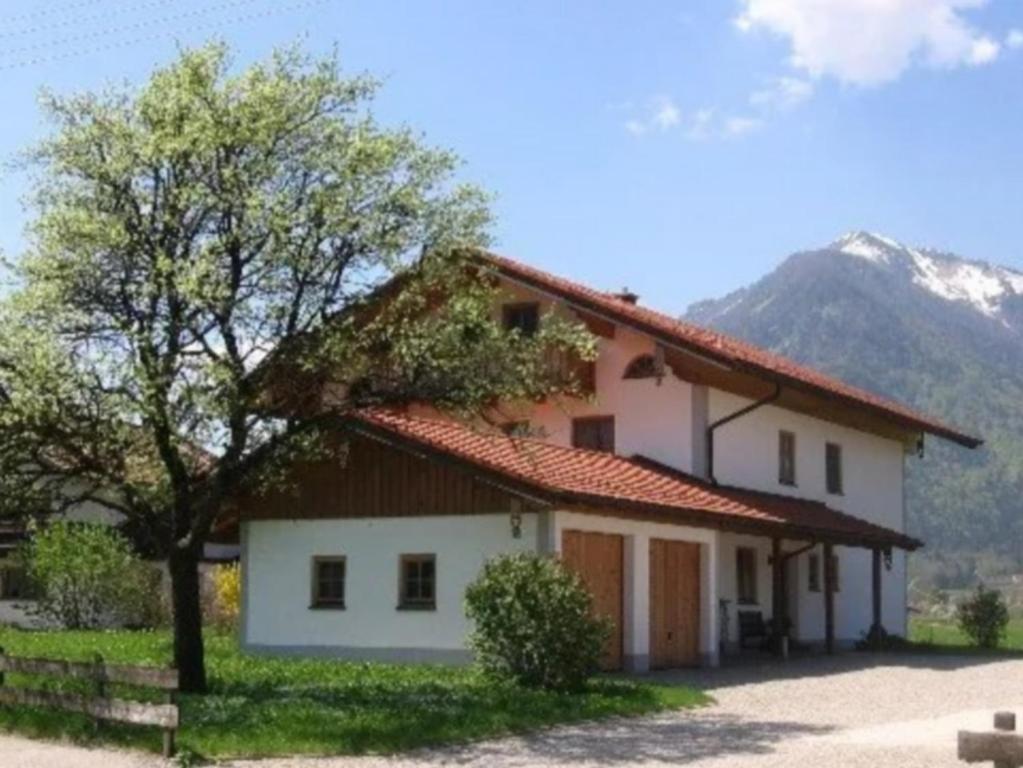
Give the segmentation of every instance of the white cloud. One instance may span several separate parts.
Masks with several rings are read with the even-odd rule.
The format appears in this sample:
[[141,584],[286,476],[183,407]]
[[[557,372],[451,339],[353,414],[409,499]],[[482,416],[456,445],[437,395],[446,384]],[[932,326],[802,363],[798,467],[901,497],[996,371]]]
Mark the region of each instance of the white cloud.
[[981,65],[989,63],[995,60],[999,55],[1001,48],[1000,44],[989,38],[983,37],[973,42],[968,60],[968,64],[977,65]]
[[791,65],[813,77],[830,76],[844,82],[859,85],[876,85],[896,79],[917,60],[935,67],[977,66],[989,63],[999,56],[999,43],[971,26],[963,12],[984,6],[988,0],[741,0],[742,10],[735,22],[739,29],[748,32],[763,29],[787,39],[791,45]]
[[716,114],[716,110],[712,108],[701,108],[695,112],[686,130],[686,137],[691,140],[698,141],[704,140],[712,137],[713,131],[713,122]]
[[625,122],[625,128],[631,134],[638,137],[654,131],[665,132],[679,125],[682,120],[682,112],[671,98],[661,95],[650,100],[643,116],[639,118],[631,118]]
[[766,87],[751,94],[749,100],[751,106],[766,109],[790,109],[807,100],[813,95],[814,89],[813,83],[804,79],[792,77],[780,77],[775,79]]
[[1011,49],[1016,49],[1023,48],[1023,30],[1017,29],[1011,29],[1006,36],[1006,46]]
[[735,138],[739,138],[755,132],[761,129],[764,125],[764,121],[759,118],[740,116],[727,118],[724,123],[723,132],[726,137]]
[[626,131],[635,136],[641,136],[647,132],[647,126],[643,123],[637,120],[628,120],[625,124]]
[[673,133],[691,141],[699,141],[719,139],[737,139],[756,132],[766,125],[765,120],[757,114],[729,116],[721,115],[716,107],[705,107],[684,113],[672,98],[658,95],[648,101],[648,106],[640,116],[629,119],[624,124],[625,130],[634,137],[643,137],[648,135]]
[[681,114],[678,108],[672,101],[665,99],[655,113],[652,119],[653,124],[662,131],[673,127],[679,124],[681,118]]

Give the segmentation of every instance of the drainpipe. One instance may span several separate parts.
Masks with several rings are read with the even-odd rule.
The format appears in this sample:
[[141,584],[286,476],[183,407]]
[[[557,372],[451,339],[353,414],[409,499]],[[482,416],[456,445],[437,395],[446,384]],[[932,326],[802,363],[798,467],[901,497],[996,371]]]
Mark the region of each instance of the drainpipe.
[[706,431],[707,455],[707,473],[709,481],[713,484],[717,485],[714,469],[714,434],[717,429],[754,411],[775,401],[780,397],[782,390],[781,384],[776,382],[774,391],[770,394],[735,412],[715,421],[708,426]]

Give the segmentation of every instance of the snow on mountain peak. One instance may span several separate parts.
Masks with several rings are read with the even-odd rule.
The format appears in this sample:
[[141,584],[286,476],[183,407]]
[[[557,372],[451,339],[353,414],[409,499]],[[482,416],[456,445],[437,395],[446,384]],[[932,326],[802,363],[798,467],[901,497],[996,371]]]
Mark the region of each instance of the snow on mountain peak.
[[907,247],[898,241],[883,235],[862,231],[853,231],[839,238],[829,247],[844,254],[860,258],[881,266],[890,266],[899,261],[909,267],[913,282],[918,286],[945,300],[967,304],[989,317],[997,317],[1005,298],[1016,295],[1023,296],[1023,273],[999,266],[968,260],[931,250]]
[[946,300],[967,303],[989,317],[998,316],[1002,301],[1008,296],[1023,295],[1023,275],[1007,268],[940,255],[927,251],[914,251],[915,272],[914,282]]
[[862,231],[854,231],[844,235],[832,244],[833,248],[843,253],[861,258],[879,264],[889,263],[890,257],[893,252],[906,251],[905,246],[893,239],[879,234]]

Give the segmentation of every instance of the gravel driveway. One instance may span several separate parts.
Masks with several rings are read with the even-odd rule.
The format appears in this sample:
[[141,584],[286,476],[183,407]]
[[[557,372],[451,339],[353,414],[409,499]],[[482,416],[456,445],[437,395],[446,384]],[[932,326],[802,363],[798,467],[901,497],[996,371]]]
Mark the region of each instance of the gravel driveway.
[[[1023,714],[1023,660],[995,661],[965,657],[872,656],[853,654],[830,657],[708,671],[656,675],[657,680],[689,683],[705,688],[718,702],[705,710],[560,728],[527,737],[503,739],[460,748],[416,753],[400,758],[303,759],[235,762],[233,768],[422,768],[433,766],[492,768],[615,766],[769,767],[778,766],[856,766],[912,768],[963,768],[955,757],[955,739],[958,728],[989,730],[993,711],[1006,708]],[[128,753],[74,749],[0,736],[0,764],[6,768],[129,768],[163,763]]]

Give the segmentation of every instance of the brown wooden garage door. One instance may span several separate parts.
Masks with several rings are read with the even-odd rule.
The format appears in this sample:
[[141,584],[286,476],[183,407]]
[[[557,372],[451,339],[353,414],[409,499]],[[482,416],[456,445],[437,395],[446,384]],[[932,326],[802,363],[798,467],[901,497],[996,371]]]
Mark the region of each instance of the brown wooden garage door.
[[694,543],[654,539],[650,540],[650,662],[652,668],[668,668],[694,665],[699,662],[700,584],[700,545]]
[[621,669],[623,649],[623,539],[621,535],[565,530],[562,535],[562,558],[567,567],[578,573],[593,597],[594,613],[609,617],[615,626],[608,643],[602,665],[607,670]]

